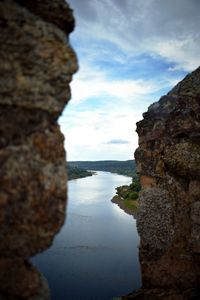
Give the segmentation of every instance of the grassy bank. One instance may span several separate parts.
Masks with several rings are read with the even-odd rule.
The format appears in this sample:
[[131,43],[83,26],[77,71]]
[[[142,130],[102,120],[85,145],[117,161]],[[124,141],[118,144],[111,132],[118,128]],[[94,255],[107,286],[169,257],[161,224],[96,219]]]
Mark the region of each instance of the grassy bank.
[[132,215],[135,217],[136,217],[137,209],[139,204],[138,202],[139,192],[141,188],[140,185],[139,181],[137,177],[135,177],[132,179],[132,183],[130,185],[126,185],[120,186],[116,188],[116,195],[113,197],[112,202],[118,204],[118,206],[122,209],[127,213]]

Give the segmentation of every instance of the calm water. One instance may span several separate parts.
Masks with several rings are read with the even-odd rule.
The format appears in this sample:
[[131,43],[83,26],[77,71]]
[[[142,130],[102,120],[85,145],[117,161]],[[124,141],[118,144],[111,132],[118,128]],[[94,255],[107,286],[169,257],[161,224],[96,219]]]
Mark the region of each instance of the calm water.
[[106,172],[99,172],[94,176],[70,181],[68,185],[69,189],[68,211],[66,222],[59,234],[57,235],[51,248],[32,259],[33,262],[48,280],[51,291],[52,300],[64,300],[68,299],[73,300],[105,300],[125,294],[139,287],[141,282],[140,275],[140,269],[138,259],[138,247],[139,241],[137,233],[135,221],[132,216],[127,215],[115,204],[111,203],[111,199],[115,193],[115,187],[125,184],[129,184],[131,180],[127,177]]

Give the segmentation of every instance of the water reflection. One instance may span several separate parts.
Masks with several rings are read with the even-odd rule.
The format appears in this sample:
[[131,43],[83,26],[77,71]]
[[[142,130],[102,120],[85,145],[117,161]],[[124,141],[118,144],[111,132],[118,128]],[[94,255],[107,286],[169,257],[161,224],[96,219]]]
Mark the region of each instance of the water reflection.
[[57,236],[51,248],[44,253],[34,258],[33,261],[48,279],[52,294],[52,299],[58,300],[71,299],[97,299],[105,300],[127,293],[140,286],[140,269],[138,259],[138,246],[139,242],[134,219],[125,213],[116,205],[110,201],[115,192],[115,187],[124,184],[129,184],[131,180],[127,177],[98,171],[98,175],[69,182],[69,199],[67,220],[61,231]]

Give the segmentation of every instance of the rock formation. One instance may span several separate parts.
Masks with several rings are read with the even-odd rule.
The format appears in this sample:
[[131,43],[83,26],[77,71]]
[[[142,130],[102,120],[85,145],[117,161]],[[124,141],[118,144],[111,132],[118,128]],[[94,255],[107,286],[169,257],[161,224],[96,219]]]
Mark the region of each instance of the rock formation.
[[135,153],[135,157],[142,187],[140,198],[140,208],[138,213],[137,226],[141,238],[140,251],[140,258],[142,274],[143,290],[129,298],[140,299],[199,299],[198,288],[200,284],[200,68],[198,68],[177,85],[165,96],[149,107],[148,112],[143,115],[144,119],[137,124],[137,130],[139,137],[139,147]]
[[66,161],[62,135],[57,120],[67,102],[70,98],[70,91],[69,84],[73,74],[77,69],[76,57],[69,44],[68,35],[74,28],[74,19],[71,10],[65,0],[46,1],[20,0],[16,1],[6,0],[0,2],[1,47],[0,52],[0,158],[1,165],[0,174],[0,291],[3,299],[34,299],[36,295],[42,299],[47,299],[47,295],[44,281],[36,270],[28,263],[28,258],[47,248],[51,243],[54,236],[64,222],[66,201]]

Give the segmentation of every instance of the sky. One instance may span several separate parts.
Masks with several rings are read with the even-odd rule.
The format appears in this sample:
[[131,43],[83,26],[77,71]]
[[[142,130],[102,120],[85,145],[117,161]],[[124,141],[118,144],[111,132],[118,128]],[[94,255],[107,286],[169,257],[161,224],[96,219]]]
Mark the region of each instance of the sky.
[[137,122],[142,119],[142,114],[147,110],[149,105],[157,101],[188,73],[200,66],[200,0],[67,0],[74,12],[76,23],[75,31],[70,36],[70,42],[77,54],[79,62],[79,71],[74,76],[71,85],[72,97],[59,120],[59,124],[64,135],[68,161],[77,160],[126,160],[134,158],[134,152],[138,145],[138,137],[135,131]]

